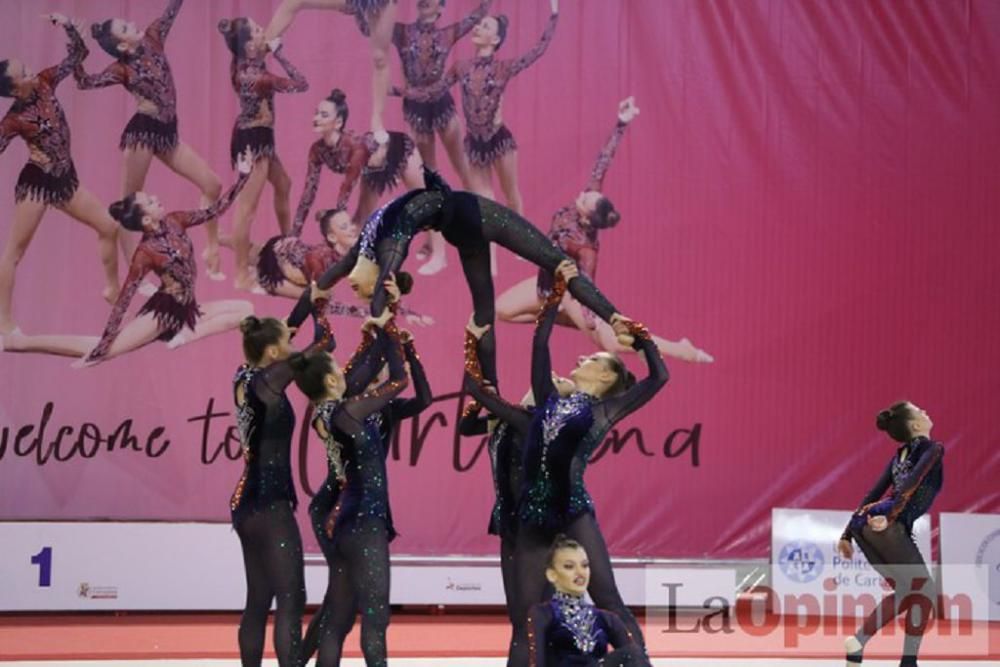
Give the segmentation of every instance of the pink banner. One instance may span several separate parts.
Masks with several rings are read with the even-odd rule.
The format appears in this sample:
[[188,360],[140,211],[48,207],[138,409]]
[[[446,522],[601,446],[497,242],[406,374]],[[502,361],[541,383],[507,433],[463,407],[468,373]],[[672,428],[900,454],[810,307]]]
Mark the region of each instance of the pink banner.
[[[942,2],[855,2],[655,0],[564,2],[554,40],[542,58],[508,84],[502,117],[517,139],[520,185],[527,217],[546,232],[555,211],[576,199],[614,125],[619,100],[633,94],[642,112],[623,137],[603,187],[623,216],[617,227],[601,232],[597,283],[621,310],[671,341],[687,337],[717,359],[708,365],[667,358],[672,380],[652,403],[622,424],[596,453],[587,478],[612,553],[664,557],[764,557],[768,551],[771,507],[853,507],[881,469],[893,445],[873,427],[876,411],[903,397],[929,409],[946,449],[947,482],[934,510],[1000,512],[1000,464],[992,421],[1000,356],[997,298],[1000,203],[1000,5],[989,0]],[[232,331],[173,349],[159,341],[93,368],[75,369],[66,357],[0,352],[0,519],[228,519],[228,499],[242,470],[232,411],[231,377],[241,360],[239,335]],[[434,325],[412,329],[437,400],[417,421],[403,425],[389,467],[398,554],[493,554],[498,545],[485,531],[493,491],[483,443],[455,435],[462,364],[462,332],[472,306],[456,256],[451,249],[446,270],[418,280],[407,305],[434,318]],[[210,163],[226,187],[234,181],[227,146],[238,103],[229,82],[229,54],[216,28],[219,18],[246,15],[266,24],[275,1],[187,2],[173,27],[166,49],[178,87],[180,136]],[[99,336],[108,317],[94,232],[50,208],[17,268],[13,312],[23,333]],[[293,179],[292,206],[301,193],[315,105],[335,86],[348,92],[351,128],[365,131],[370,108],[369,54],[353,20],[333,12],[304,13],[285,36],[285,54],[310,80],[309,92],[277,96],[277,150]],[[79,92],[70,77],[57,89],[72,131],[72,152],[81,183],[107,205],[119,197],[122,156],[116,144],[136,104],[121,87]],[[0,58],[17,57],[37,72],[65,56],[65,33],[38,17],[44,10],[92,21],[119,15],[145,27],[167,2],[0,1]],[[497,323],[501,386],[514,399],[528,386],[530,324]],[[497,0],[494,9],[510,14],[510,33],[498,56],[513,57],[535,45],[546,25],[548,2]],[[210,282],[199,264],[198,301],[247,300],[257,314],[285,317],[293,302],[234,290],[229,253],[223,255],[224,282]],[[28,152],[16,138],[0,158],[0,235],[11,233],[15,184]],[[156,162],[145,185],[171,211],[197,208],[198,191]],[[296,434],[297,481],[303,506],[324,473],[323,447],[312,434]],[[595,344],[576,329],[560,329],[553,339],[554,368],[566,370]],[[534,275],[534,267],[500,251],[497,294]],[[252,233],[259,243],[278,232],[267,189]],[[342,363],[357,342],[358,319],[335,318]],[[332,207],[342,177],[325,172],[314,208]],[[457,21],[479,5],[471,0],[450,0],[441,21]],[[86,33],[90,73],[112,62]],[[397,97],[389,101],[389,129],[407,130]],[[468,36],[456,45],[452,60],[474,54]],[[190,232],[199,258],[206,236],[198,228]],[[402,2],[399,20],[414,20],[414,3]],[[300,421],[306,401],[291,389]],[[303,536],[316,549],[301,506]],[[641,377],[641,360],[629,354],[628,365]],[[320,239],[310,216],[305,239]],[[395,53],[392,79],[402,82]]]

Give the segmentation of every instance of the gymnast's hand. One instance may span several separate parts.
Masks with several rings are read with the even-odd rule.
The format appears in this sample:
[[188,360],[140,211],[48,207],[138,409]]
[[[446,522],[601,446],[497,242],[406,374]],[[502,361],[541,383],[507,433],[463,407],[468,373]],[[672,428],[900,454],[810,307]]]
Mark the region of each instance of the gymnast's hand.
[[408,323],[424,327],[430,326],[435,323],[435,319],[429,315],[423,315],[412,312],[407,312],[405,316]]
[[554,372],[551,375],[553,385],[559,395],[564,397],[570,395],[576,391],[576,385],[571,379],[560,376]]
[[634,97],[631,96],[620,102],[618,110],[618,117],[619,121],[625,124],[629,124],[639,113],[639,109],[635,105]]
[[98,360],[94,360],[88,361],[87,358],[90,353],[88,355],[80,358],[71,364],[71,368],[77,370],[94,366],[101,362]]
[[552,14],[558,14],[558,4],[559,4],[558,0],[550,0],[550,2]]
[[328,300],[332,290],[332,286],[324,290],[319,288],[315,281],[310,283],[310,300],[314,306],[321,300]]
[[870,516],[867,521],[870,528],[876,532],[883,532],[888,526],[888,519],[884,516]]
[[68,25],[70,22],[69,18],[66,15],[58,13],[51,13],[47,14],[43,14],[41,15],[44,20],[50,21],[53,25],[64,26]]
[[247,175],[251,172],[254,166],[254,158],[252,149],[248,146],[242,153],[240,153],[237,159],[237,169],[240,174]]
[[478,340],[490,330],[491,326],[490,324],[479,326],[475,324],[474,314],[470,316],[466,329]]
[[838,542],[837,549],[838,553],[846,560],[852,559],[854,551],[851,541],[846,539],[842,539]]
[[556,273],[561,276],[567,285],[568,285],[571,280],[579,276],[579,271],[577,265],[571,260],[567,260],[560,262],[556,269]]
[[384,328],[385,324],[394,316],[390,309],[386,308],[382,312],[378,317],[368,317],[365,321],[362,327],[362,331],[367,331],[373,327]]
[[383,282],[384,287],[391,303],[395,304],[401,299],[401,291],[398,285],[394,274],[390,274]]
[[611,316],[610,323],[617,337],[618,342],[625,346],[631,347],[634,341],[634,336],[630,333],[629,326],[632,320],[616,312]]

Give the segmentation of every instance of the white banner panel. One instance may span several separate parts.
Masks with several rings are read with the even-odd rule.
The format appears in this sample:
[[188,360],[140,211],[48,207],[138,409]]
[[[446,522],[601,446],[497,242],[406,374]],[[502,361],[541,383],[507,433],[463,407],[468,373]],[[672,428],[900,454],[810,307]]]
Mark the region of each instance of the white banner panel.
[[0,610],[110,610],[241,609],[245,599],[245,583],[239,542],[229,523],[3,522],[0,526],[0,579],[3,583]]
[[[819,604],[827,596],[852,596],[856,598],[863,594],[869,594],[877,600],[884,596],[886,589],[883,579],[867,561],[860,549],[855,548],[853,559],[845,560],[836,551],[836,545],[851,515],[850,511],[774,508],[772,512],[772,552],[771,559],[772,587],[779,596],[793,596]],[[930,519],[925,515],[914,524],[914,539],[926,563],[931,564]],[[810,613],[811,609],[805,604],[798,606],[800,614]],[[851,609],[838,605],[838,609],[848,612],[842,615],[854,615]]]
[[659,608],[670,607],[680,607],[701,609],[727,607],[733,607],[736,599],[736,570],[732,568],[683,568],[654,565],[644,567],[645,588],[643,606]]
[[[0,611],[73,610],[240,610],[245,602],[245,581],[239,539],[227,523],[105,522],[0,522]],[[442,559],[434,561],[404,557],[393,557],[391,599],[392,604],[501,605],[505,602],[498,560],[488,559]],[[637,563],[615,564],[616,579],[625,602],[632,605],[647,605],[648,591],[655,590],[653,605],[659,605],[671,594],[675,605],[700,608],[711,596],[733,600],[736,572],[731,569],[687,569]],[[322,558],[310,557],[305,564],[307,602],[319,605],[327,587],[327,567]]]
[[971,600],[974,620],[1000,620],[1000,514],[940,513],[940,523],[941,558],[943,567],[942,582],[942,592],[950,598],[959,598]]

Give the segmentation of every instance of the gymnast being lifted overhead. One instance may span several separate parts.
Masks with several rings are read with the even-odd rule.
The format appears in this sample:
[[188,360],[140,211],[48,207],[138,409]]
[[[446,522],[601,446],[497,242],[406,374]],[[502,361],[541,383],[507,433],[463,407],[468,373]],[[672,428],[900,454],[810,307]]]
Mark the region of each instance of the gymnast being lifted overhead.
[[[496,202],[468,192],[452,192],[436,173],[425,171],[425,180],[429,189],[412,191],[377,210],[363,226],[360,238],[349,254],[327,270],[317,283],[324,290],[349,274],[352,288],[364,298],[371,298],[371,312],[377,316],[387,305],[383,282],[397,272],[407,257],[411,240],[418,232],[431,229],[442,232],[445,239],[457,248],[472,298],[475,324],[479,326],[491,325],[495,320],[493,283],[490,268],[490,243],[496,243],[539,266],[551,270],[568,257],[530,222]],[[626,320],[585,275],[570,281],[569,291],[582,303],[610,323],[623,342],[631,342]],[[495,341],[492,328],[480,339],[478,352],[484,375],[496,385]],[[308,301],[304,296],[290,318],[290,323],[295,327],[308,314]]]

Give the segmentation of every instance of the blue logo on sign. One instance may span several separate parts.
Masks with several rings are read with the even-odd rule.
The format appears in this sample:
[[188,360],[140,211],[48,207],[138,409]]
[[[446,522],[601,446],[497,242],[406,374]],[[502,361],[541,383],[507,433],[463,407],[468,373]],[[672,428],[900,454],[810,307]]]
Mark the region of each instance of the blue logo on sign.
[[815,544],[808,542],[789,542],[782,549],[778,558],[780,568],[787,578],[798,583],[807,583],[815,580],[822,574],[825,560],[822,552]]

